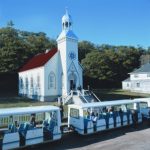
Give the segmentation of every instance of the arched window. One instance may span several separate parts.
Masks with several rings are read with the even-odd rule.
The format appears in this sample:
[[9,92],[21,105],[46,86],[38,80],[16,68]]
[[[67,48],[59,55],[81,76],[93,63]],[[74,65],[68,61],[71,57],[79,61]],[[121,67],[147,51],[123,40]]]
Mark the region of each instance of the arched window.
[[65,22],[65,25],[67,29],[68,27],[68,22]]
[[54,73],[55,72],[51,72],[48,77],[48,89],[56,88],[56,77]]
[[61,77],[61,81],[62,79],[61,83],[62,83],[61,87],[64,88],[64,76],[62,72]]
[[26,76],[25,80],[25,84],[27,90],[28,88],[28,78]]
[[69,22],[69,28],[71,26],[71,22]]
[[19,81],[20,83],[20,89],[23,89],[23,79],[21,77]]
[[37,87],[40,88],[40,76],[38,74],[37,79]]
[[32,76],[30,80],[31,86],[32,89],[33,87],[33,78]]

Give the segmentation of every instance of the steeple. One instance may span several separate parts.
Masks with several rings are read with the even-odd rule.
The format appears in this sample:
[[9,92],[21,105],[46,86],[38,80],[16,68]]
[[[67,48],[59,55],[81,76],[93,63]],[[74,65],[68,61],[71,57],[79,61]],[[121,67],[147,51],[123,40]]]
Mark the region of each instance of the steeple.
[[62,68],[62,71],[60,68],[60,71],[62,75],[62,95],[64,96],[68,95],[71,88],[75,87],[75,88],[82,84],[82,79],[79,78],[79,74],[80,70],[79,71],[78,53],[78,39],[76,35],[74,33],[72,29],[72,19],[71,15],[69,15],[67,8],[66,11],[62,18],[62,30],[58,38],[57,39],[57,45],[59,53],[60,60]]
[[76,40],[78,40],[77,36],[73,33],[72,29],[72,25],[73,23],[71,15],[70,16],[66,7],[66,11],[63,17],[62,18],[62,31],[58,37],[57,40],[57,42],[64,38],[70,38]]
[[66,7],[66,12],[64,16],[62,18],[62,28],[63,30],[67,30],[67,31],[72,29],[72,19],[70,15],[69,16],[68,11]]

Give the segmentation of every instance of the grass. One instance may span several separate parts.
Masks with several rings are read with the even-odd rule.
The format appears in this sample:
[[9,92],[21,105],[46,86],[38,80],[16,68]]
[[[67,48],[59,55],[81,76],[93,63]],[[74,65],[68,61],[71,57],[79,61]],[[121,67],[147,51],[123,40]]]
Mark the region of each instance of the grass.
[[103,101],[116,100],[126,99],[141,98],[150,97],[150,94],[131,92],[126,90],[118,89],[95,89],[94,92],[99,98],[99,99]]
[[49,105],[57,105],[57,102],[43,102],[37,101],[22,97],[16,96],[18,97],[6,97],[0,98],[0,108],[16,107],[21,107],[34,106]]
[[[129,91],[125,91],[120,89],[97,89],[93,90],[96,95],[103,101],[114,100],[129,99],[145,97],[150,97],[150,94],[146,94],[134,93]],[[17,107],[23,107],[32,106],[49,105],[56,105],[56,106],[58,105],[57,102],[41,102],[33,100],[31,100],[27,98],[16,96],[10,96],[9,93],[5,95],[9,95],[7,96],[0,97],[0,108]],[[65,108],[63,109],[66,109],[66,105]]]

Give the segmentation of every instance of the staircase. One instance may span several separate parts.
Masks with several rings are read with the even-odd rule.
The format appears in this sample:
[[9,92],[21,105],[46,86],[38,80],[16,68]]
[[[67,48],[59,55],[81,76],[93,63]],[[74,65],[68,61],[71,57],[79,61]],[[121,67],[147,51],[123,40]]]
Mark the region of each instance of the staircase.
[[99,102],[100,102],[99,98],[91,91],[85,90],[80,90],[82,91],[76,90],[77,91],[73,90],[66,96],[67,97],[62,98],[63,104],[79,104],[77,105],[84,103]]

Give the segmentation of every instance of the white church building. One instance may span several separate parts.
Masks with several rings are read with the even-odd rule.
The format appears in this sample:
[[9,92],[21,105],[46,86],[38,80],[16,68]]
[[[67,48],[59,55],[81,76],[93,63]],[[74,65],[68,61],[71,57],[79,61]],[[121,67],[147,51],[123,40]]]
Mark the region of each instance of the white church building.
[[20,69],[19,74],[19,95],[25,96],[32,99],[36,99],[41,101],[52,100],[61,95],[65,96],[69,94],[70,90],[75,89],[79,87],[83,87],[83,70],[78,60],[78,39],[77,37],[72,30],[72,24],[73,24],[71,16],[67,13],[67,10],[65,14],[62,18],[62,31],[57,39],[57,48],[50,50],[46,50],[45,53],[38,54],[35,56],[30,60]]

